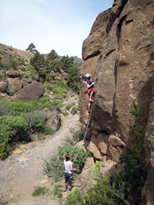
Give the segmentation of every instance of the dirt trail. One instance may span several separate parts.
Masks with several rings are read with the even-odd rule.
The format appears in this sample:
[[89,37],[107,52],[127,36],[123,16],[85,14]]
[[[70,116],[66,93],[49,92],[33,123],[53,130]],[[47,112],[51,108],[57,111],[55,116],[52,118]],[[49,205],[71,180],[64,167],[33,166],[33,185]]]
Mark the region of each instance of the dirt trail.
[[19,205],[47,205],[52,204],[59,205],[58,199],[52,199],[48,200],[44,198],[37,199],[33,198],[31,194],[36,186],[42,186],[51,187],[52,179],[48,178],[43,171],[43,163],[42,158],[47,159],[56,152],[58,146],[64,145],[64,139],[71,135],[70,128],[74,128],[75,130],[79,130],[79,114],[73,115],[69,113],[68,117],[61,116],[62,120],[62,124],[61,128],[57,131],[53,137],[49,139],[46,139],[42,141],[32,145],[33,146],[26,149],[28,150],[23,152],[19,154],[14,154],[5,160],[0,162],[0,199],[2,197],[10,202],[7,204]]

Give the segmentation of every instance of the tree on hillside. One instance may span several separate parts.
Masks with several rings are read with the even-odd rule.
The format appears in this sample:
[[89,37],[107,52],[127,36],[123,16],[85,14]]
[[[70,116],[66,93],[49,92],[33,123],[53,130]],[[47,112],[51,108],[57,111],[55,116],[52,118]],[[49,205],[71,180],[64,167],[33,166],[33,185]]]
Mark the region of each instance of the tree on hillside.
[[76,64],[72,64],[71,67],[70,67],[68,72],[69,74],[67,78],[67,85],[72,88],[72,90],[78,93],[79,93],[79,84],[80,80],[79,75],[79,66]]
[[59,57],[55,50],[51,50],[49,54],[47,55],[47,59],[50,60],[54,60],[59,58]]
[[44,66],[45,60],[44,55],[39,53],[38,51],[37,51],[34,56],[30,59],[30,63],[37,71],[42,67]]
[[32,43],[31,43],[26,50],[27,51],[32,53],[36,53],[37,51],[35,45]]
[[68,73],[70,68],[74,63],[74,58],[72,57],[67,56],[63,56],[60,61],[61,66],[64,71]]

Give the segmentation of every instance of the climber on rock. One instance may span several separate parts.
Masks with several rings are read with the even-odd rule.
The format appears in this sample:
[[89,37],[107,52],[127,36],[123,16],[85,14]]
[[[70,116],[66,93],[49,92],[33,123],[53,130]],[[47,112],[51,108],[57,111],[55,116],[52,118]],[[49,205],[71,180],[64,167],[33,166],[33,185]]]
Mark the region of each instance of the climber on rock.
[[86,74],[86,78],[88,78],[87,85],[87,92],[89,96],[88,112],[89,114],[90,112],[91,105],[93,101],[93,95],[95,90],[93,89],[94,85],[94,82],[92,81],[92,77],[89,73]]

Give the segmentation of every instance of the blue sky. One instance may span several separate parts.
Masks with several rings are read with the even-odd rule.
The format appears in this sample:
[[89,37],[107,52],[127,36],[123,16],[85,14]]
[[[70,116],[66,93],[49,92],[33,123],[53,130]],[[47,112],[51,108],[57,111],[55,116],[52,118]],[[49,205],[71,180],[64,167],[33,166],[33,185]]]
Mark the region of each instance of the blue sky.
[[1,10],[0,15],[0,42],[9,46],[23,50],[27,48],[30,43],[34,43],[37,50],[41,53],[49,53],[53,49],[61,56],[65,55],[82,57],[82,44],[84,40],[89,34],[94,21],[99,13],[111,7],[114,0],[48,0],[0,0],[0,6]]

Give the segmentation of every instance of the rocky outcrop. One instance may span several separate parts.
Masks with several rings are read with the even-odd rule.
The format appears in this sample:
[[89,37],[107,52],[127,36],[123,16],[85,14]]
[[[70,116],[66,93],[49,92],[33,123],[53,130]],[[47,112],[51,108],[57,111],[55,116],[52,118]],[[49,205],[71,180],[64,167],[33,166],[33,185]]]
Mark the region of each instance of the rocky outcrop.
[[42,84],[34,81],[32,83],[23,88],[16,92],[12,99],[13,100],[22,100],[26,101],[34,99],[37,99],[41,97],[41,95],[42,97],[44,93],[44,89]]
[[2,81],[1,83],[0,81],[0,92],[6,92],[7,90],[8,84],[7,83]]
[[150,107],[149,117],[146,131],[145,140],[145,144],[146,158],[145,158],[148,170],[148,175],[147,180],[143,189],[142,196],[142,205],[147,205],[145,204],[152,205],[154,202],[154,86],[153,88],[153,98]]
[[56,113],[52,112],[49,110],[47,110],[47,117],[46,122],[47,126],[54,130],[55,131],[56,131],[60,128],[61,124],[61,120],[60,115],[59,115]]
[[[148,119],[152,88],[154,80],[154,53],[153,48],[154,44],[153,25],[153,14],[154,4],[153,0],[142,1],[134,0],[115,0],[112,8],[99,14],[93,25],[90,33],[83,43],[83,62],[80,71],[81,84],[80,85],[80,121],[81,129],[85,135],[85,139],[87,144],[87,148],[92,152],[95,158],[103,160],[109,158],[117,162],[121,153],[123,152],[125,145],[129,145],[131,138],[129,134],[129,123],[132,118],[128,104],[134,101],[144,109],[146,119]],[[84,94],[86,87],[86,80],[85,76],[86,72],[92,74],[95,85],[95,94],[94,101],[92,105],[92,112],[89,118],[87,114],[88,96]],[[88,121],[90,117],[90,122]]]

